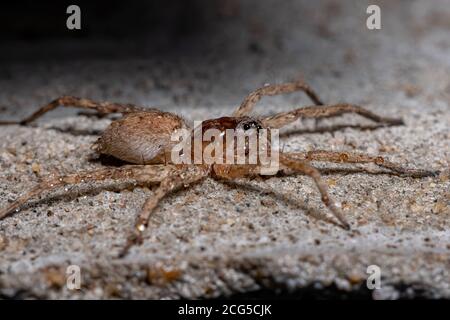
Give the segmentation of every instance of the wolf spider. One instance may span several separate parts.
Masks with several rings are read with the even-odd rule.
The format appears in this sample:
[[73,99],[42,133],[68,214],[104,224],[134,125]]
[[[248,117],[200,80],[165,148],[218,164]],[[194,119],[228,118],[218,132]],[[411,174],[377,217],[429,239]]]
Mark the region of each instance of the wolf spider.
[[[44,193],[66,185],[110,179],[117,180],[132,180],[138,185],[160,183],[154,194],[145,201],[135,223],[134,229],[119,256],[124,256],[132,246],[143,242],[143,233],[147,226],[151,214],[163,197],[177,189],[191,185],[209,176],[219,180],[231,180],[242,177],[254,177],[260,174],[260,165],[202,164],[174,164],[167,160],[167,153],[172,145],[171,135],[174,131],[189,127],[182,118],[174,114],[153,109],[146,109],[130,104],[100,102],[68,96],[63,96],[44,106],[22,121],[1,121],[0,125],[15,124],[26,125],[46,113],[60,106],[95,110],[100,116],[119,112],[124,116],[112,122],[93,145],[93,149],[99,154],[112,156],[130,164],[119,167],[106,168],[58,176],[46,177],[33,188],[6,207],[0,210],[0,219],[20,210],[29,199],[39,197]],[[305,83],[297,81],[281,84],[264,86],[250,93],[231,116],[207,120],[202,123],[203,127],[214,128],[223,132],[227,129],[246,128],[263,128],[270,129],[283,127],[300,118],[324,118],[350,113],[360,115],[382,125],[403,125],[403,120],[379,116],[359,106],[350,104],[324,105],[315,92]],[[344,229],[350,229],[350,225],[344,217],[339,207],[330,196],[318,170],[309,163],[313,161],[325,161],[337,163],[372,163],[389,170],[390,174],[418,177],[433,176],[435,172],[402,168],[398,165],[387,161],[382,157],[357,153],[317,150],[304,153],[293,153],[279,152],[280,171],[286,169],[312,177],[321,195],[321,199]],[[312,101],[314,105],[266,117],[258,118],[249,116],[254,107],[262,97],[290,93],[302,90]]]

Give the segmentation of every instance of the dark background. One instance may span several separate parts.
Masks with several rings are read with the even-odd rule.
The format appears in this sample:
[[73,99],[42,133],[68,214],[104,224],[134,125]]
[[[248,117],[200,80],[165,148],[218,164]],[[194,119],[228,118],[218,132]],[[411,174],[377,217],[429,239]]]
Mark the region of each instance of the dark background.
[[[237,15],[237,1],[211,0],[207,1],[191,0],[107,1],[31,1],[20,0],[2,3],[0,13],[0,28],[1,46],[0,57],[10,60],[31,59],[49,59],[75,57],[79,58],[110,57],[135,57],[144,56],[150,52],[165,52],[182,47],[187,50],[198,34],[213,34],[217,22]],[[75,4],[81,7],[81,30],[67,30],[66,19],[70,16],[65,11],[70,4]]]
[[[15,112],[27,105],[33,106],[47,102],[57,96],[67,94],[89,97],[95,99],[112,99],[162,107],[236,105],[245,94],[264,83],[273,83],[302,78],[316,88],[329,101],[348,101],[342,91],[366,90],[363,97],[376,93],[377,97],[384,97],[378,92],[384,87],[390,94],[392,89],[387,83],[392,79],[400,79],[409,86],[416,87],[429,81],[421,70],[437,73],[420,61],[429,59],[440,66],[448,64],[449,16],[444,9],[450,0],[427,1],[349,0],[210,0],[48,1],[19,0],[1,3],[0,15],[0,109]],[[368,4],[378,4],[382,9],[382,30],[369,30],[366,26]],[[77,4],[81,9],[81,30],[67,30],[67,6]],[[302,103],[309,102],[295,94],[291,102]],[[364,104],[369,98],[354,101]],[[278,101],[276,97],[270,99],[270,104]],[[445,83],[439,82],[446,91]]]

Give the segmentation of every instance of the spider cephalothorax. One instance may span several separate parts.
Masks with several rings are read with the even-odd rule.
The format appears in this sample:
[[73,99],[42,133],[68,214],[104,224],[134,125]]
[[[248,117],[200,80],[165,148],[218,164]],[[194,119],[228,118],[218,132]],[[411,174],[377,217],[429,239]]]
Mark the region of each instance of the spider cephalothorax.
[[[265,86],[249,94],[231,116],[203,121],[200,127],[190,128],[182,118],[174,114],[153,109],[140,108],[134,105],[94,101],[67,96],[55,100],[41,108],[29,117],[21,121],[4,121],[0,124],[14,124],[25,125],[58,106],[74,107],[94,110],[100,114],[122,113],[123,117],[112,122],[93,146],[98,153],[112,156],[130,163],[121,167],[107,168],[70,174],[63,176],[45,178],[34,188],[0,211],[0,219],[20,209],[29,199],[39,196],[45,192],[70,184],[112,179],[116,180],[131,179],[138,184],[160,184],[154,194],[145,201],[136,222],[134,230],[121,254],[125,254],[133,244],[141,242],[151,214],[165,195],[177,189],[198,182],[208,176],[221,180],[229,180],[260,175],[264,168],[259,159],[254,163],[246,163],[242,164],[234,162],[235,149],[233,149],[232,163],[218,161],[207,163],[202,156],[199,161],[190,161],[178,163],[173,159],[173,150],[178,141],[172,138],[180,131],[189,132],[189,139],[195,139],[195,129],[201,128],[203,132],[214,129],[220,138],[227,129],[254,133],[258,135],[264,130],[271,132],[301,118],[320,118],[336,116],[348,113],[358,114],[383,125],[403,125],[403,120],[379,116],[361,107],[349,104],[324,105],[313,90],[303,82],[298,81],[284,84]],[[380,157],[356,153],[316,150],[305,153],[297,152],[286,153],[279,150],[269,150],[276,151],[281,171],[285,169],[298,173],[307,175],[313,179],[321,195],[321,199],[345,229],[349,229],[350,225],[330,196],[318,170],[309,161],[324,161],[340,163],[372,163],[389,170],[391,174],[419,177],[435,175],[436,172],[403,168]],[[248,115],[261,97],[293,92],[299,90],[304,92],[314,101],[314,106],[304,107],[267,117],[253,118]],[[208,148],[215,148],[216,144],[211,145],[210,140],[205,141],[201,140],[199,151],[203,152]],[[244,145],[245,157],[251,156],[248,142]],[[192,156],[191,152],[185,154]]]

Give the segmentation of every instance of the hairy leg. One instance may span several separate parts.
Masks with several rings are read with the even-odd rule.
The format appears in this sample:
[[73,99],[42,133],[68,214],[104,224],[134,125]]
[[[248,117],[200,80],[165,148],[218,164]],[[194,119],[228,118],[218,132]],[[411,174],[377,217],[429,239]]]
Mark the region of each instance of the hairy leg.
[[333,214],[339,221],[345,229],[350,230],[350,224],[346,220],[343,215],[340,209],[336,206],[334,201],[331,198],[328,193],[328,189],[320,174],[318,170],[312,166],[305,160],[297,160],[290,157],[285,154],[280,154],[280,162],[287,167],[297,172],[302,173],[307,175],[313,179],[321,195],[322,202],[326,205]]
[[439,175],[439,172],[427,170],[405,168],[397,164],[387,161],[382,156],[370,156],[365,154],[348,152],[338,152],[322,150],[316,150],[303,153],[287,153],[288,156],[292,158],[310,161],[321,161],[337,163],[372,163],[384,168],[389,169],[393,174],[401,176],[409,176],[417,178]]
[[154,165],[143,166],[141,165],[130,165],[119,168],[114,168],[102,169],[71,174],[53,177],[44,178],[43,181],[8,206],[0,210],[0,219],[2,219],[14,212],[19,211],[21,206],[22,206],[29,200],[40,196],[46,192],[51,191],[63,186],[96,181],[100,181],[110,179],[117,180],[130,179],[134,180],[138,183],[142,183],[161,182],[168,174],[170,166]]
[[300,118],[316,118],[314,119],[343,115],[341,114],[352,113],[357,114],[376,122],[389,125],[400,125],[404,124],[402,119],[383,117],[359,106],[348,104],[337,104],[335,105],[313,106],[300,108],[292,111],[277,114],[273,116],[263,118],[262,121],[266,127],[275,128],[280,128],[295,121]]
[[210,166],[198,166],[190,165],[175,169],[168,176],[162,180],[160,185],[153,195],[146,200],[136,221],[134,230],[128,238],[125,246],[120,253],[118,257],[124,257],[129,251],[132,246],[139,244],[143,241],[143,233],[147,227],[151,215],[159,203],[165,196],[182,187],[186,187],[208,176],[210,170]]
[[105,102],[97,102],[92,100],[79,98],[70,96],[63,96],[59,98],[40,108],[35,112],[31,115],[22,120],[18,121],[0,121],[0,125],[18,124],[25,125],[35,120],[43,115],[59,106],[70,107],[85,109],[91,109],[96,111],[100,114],[119,113],[126,113],[140,111],[144,110],[144,109],[131,104],[124,104]]
[[[350,226],[339,209],[330,197],[328,193],[326,184],[323,181],[318,170],[310,165],[307,161],[291,158],[289,154],[284,154],[280,153],[280,162],[285,166],[299,173],[305,174],[309,176],[313,179],[321,194],[322,200],[345,229],[349,230]],[[243,165],[239,166],[223,165],[216,165],[214,168],[214,177],[222,180],[231,181],[237,178],[244,177],[253,177],[260,174],[260,167],[256,166],[247,166]]]
[[234,111],[233,116],[236,117],[248,115],[259,100],[264,96],[271,96],[295,92],[298,91],[304,91],[313,102],[317,105],[321,105],[323,104],[321,100],[315,92],[305,83],[301,81],[297,81],[293,82],[285,83],[282,84],[268,85],[260,88],[252,92],[246,97],[238,108]]

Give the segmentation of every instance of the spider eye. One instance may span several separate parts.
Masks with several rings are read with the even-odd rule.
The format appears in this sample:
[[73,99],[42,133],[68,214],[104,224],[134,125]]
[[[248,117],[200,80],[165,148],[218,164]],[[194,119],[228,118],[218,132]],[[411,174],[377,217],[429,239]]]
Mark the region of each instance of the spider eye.
[[262,129],[261,125],[259,123],[252,121],[254,122],[249,122],[244,124],[243,127],[243,128],[245,131],[249,130],[253,128],[256,128],[258,130]]

